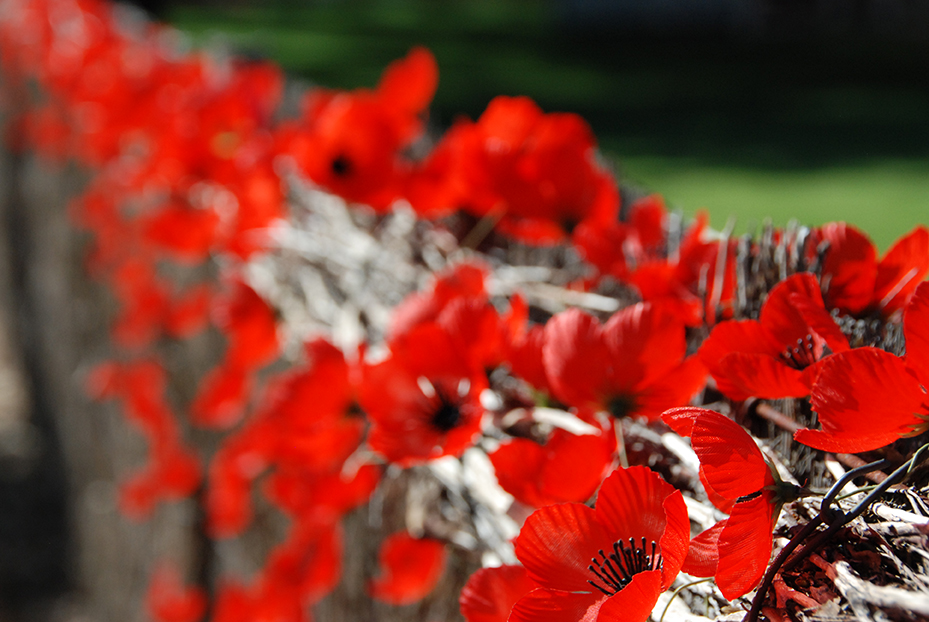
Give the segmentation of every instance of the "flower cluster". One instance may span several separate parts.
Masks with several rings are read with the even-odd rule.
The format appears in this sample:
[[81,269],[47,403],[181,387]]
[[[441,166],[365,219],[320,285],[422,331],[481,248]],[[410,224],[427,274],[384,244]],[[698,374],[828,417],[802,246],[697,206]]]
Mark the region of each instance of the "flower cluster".
[[[850,453],[874,450],[929,430],[929,231],[920,225],[880,258],[866,235],[846,223],[768,231],[764,240],[729,240],[710,232],[705,214],[681,228],[658,195],[637,198],[621,210],[618,183],[600,160],[591,130],[577,114],[545,112],[525,97],[497,97],[477,121],[459,120],[429,147],[424,120],[438,83],[437,62],[421,47],[388,66],[376,87],[348,92],[313,90],[304,97],[299,118],[279,120],[283,75],[273,65],[178,52],[163,26],[127,22],[103,0],[3,0],[0,4],[0,57],[9,146],[82,166],[90,182],[68,208],[74,226],[91,234],[86,271],[107,286],[118,308],[111,324],[113,359],[99,364],[87,381],[93,398],[116,400],[149,442],[150,461],[122,484],[121,507],[129,517],[145,519],[163,502],[194,496],[204,509],[207,539],[237,538],[253,525],[255,494],[289,519],[287,535],[248,582],[228,576],[208,595],[206,585],[186,587],[176,569],[162,567],[153,575],[148,608],[160,622],[305,620],[342,578],[343,518],[386,486],[385,475],[485,456],[519,529],[515,544],[455,541],[423,526],[391,532],[379,552],[381,572],[366,583],[370,597],[399,607],[426,598],[441,579],[449,552],[468,545],[488,562],[461,591],[461,612],[471,622],[543,620],[646,620],[680,571],[714,578],[724,598],[735,601],[756,587],[772,556],[773,534],[782,507],[799,493],[773,469],[747,430],[720,411],[745,414],[751,400],[808,400],[822,429],[799,429],[795,441],[823,451]],[[295,176],[324,195],[338,197],[374,231],[399,213],[413,213],[420,235],[441,240],[441,261],[423,254],[412,263],[431,280],[393,305],[387,318],[372,314],[355,348],[339,347],[334,326],[288,351],[282,310],[250,271],[281,243],[274,231],[301,218],[288,199]],[[633,421],[690,438],[703,488],[686,494],[706,497],[726,518],[692,538],[684,497],[655,466],[654,452],[631,451],[624,440]],[[192,372],[171,368],[158,345],[184,341],[211,331],[225,343],[186,404],[168,400],[169,383]],[[540,251],[542,272],[565,278],[511,285],[515,256],[526,249]],[[193,443],[193,427],[214,432],[214,451]],[[906,354],[894,338],[901,322]]]

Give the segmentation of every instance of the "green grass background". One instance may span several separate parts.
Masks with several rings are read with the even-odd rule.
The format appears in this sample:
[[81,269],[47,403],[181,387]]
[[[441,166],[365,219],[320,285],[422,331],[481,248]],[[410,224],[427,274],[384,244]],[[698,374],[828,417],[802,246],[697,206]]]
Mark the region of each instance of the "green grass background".
[[554,5],[540,0],[350,0],[310,3],[293,0],[270,0],[260,6],[238,5],[174,8],[167,19],[191,35],[196,44],[224,42],[237,52],[271,57],[293,75],[330,87],[373,86],[385,65],[419,43],[428,46],[438,58],[441,79],[432,111],[432,122],[441,129],[461,113],[475,119],[494,95],[530,95],[546,110],[578,112],[590,122],[603,148],[625,181],[664,194],[670,204],[689,214],[699,208],[709,209],[712,225],[721,229],[731,215],[737,219],[737,231],[751,230],[767,218],[782,226],[792,218],[809,225],[844,219],[865,229],[882,250],[916,224],[929,222],[929,89],[922,84],[929,73],[929,49],[902,43],[844,37],[767,37],[763,43],[715,33],[637,33],[615,28],[569,27]]

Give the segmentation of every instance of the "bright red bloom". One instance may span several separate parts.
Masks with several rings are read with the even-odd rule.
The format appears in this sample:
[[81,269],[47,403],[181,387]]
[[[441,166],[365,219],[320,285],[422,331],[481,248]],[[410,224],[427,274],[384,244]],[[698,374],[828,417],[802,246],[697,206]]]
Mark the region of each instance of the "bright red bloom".
[[432,214],[441,212],[440,200],[450,203],[447,208],[463,208],[474,216],[499,218],[498,228],[502,232],[526,243],[555,243],[562,240],[582,222],[605,225],[616,218],[620,204],[615,180],[596,163],[595,141],[588,125],[578,115],[567,113],[546,114],[527,97],[501,97],[494,98],[476,123],[461,121],[450,130],[425,166],[427,171],[437,157],[445,167],[446,184],[436,184],[435,195],[430,201],[422,192],[413,197],[414,207],[420,212]]
[[571,239],[585,259],[597,269],[598,274],[585,280],[585,287],[592,288],[604,277],[611,277],[636,288],[643,301],[657,303],[674,312],[689,326],[700,326],[704,320],[710,325],[731,312],[731,302],[735,287],[735,257],[733,243],[707,238],[708,218],[706,212],[698,212],[694,220],[683,233],[679,243],[671,248],[671,218],[660,195],[655,194],[641,198],[630,205],[626,211],[626,221],[578,226]]
[[419,601],[433,590],[444,572],[447,554],[443,542],[429,538],[415,538],[406,532],[397,532],[389,536],[382,544],[379,558],[381,571],[380,576],[369,582],[367,589],[372,598],[395,605],[405,605]]
[[349,201],[365,203],[379,210],[386,210],[402,195],[408,164],[401,159],[401,152],[417,138],[422,130],[422,117],[434,94],[438,79],[438,69],[433,55],[424,48],[414,48],[405,58],[388,65],[376,90],[372,91],[361,89],[350,93],[319,90],[312,92],[306,102],[305,128],[291,128],[282,134],[286,150],[292,154],[314,182]]
[[759,320],[728,320],[717,325],[699,349],[699,355],[716,381],[719,390],[733,400],[742,400],[752,396],[770,399],[808,395],[825,356],[830,352],[842,352],[849,348],[848,341],[825,309],[815,276],[808,273],[798,273],[787,278],[771,290],[762,308]]
[[822,268],[822,281],[824,297],[829,308],[836,308],[845,313],[861,317],[877,314],[886,319],[904,307],[909,298],[929,271],[929,229],[921,225],[897,241],[878,263],[875,247],[864,233],[843,221],[824,225],[814,232],[818,238],[830,244]]
[[833,356],[825,363],[812,391],[811,406],[819,415],[822,431],[803,429],[795,433],[796,440],[812,447],[832,452],[855,453],[880,448],[902,437],[916,435],[929,430],[929,283],[920,283],[905,309],[903,321],[906,355],[902,358],[876,348],[864,347]]
[[681,320],[661,307],[641,302],[617,312],[603,325],[595,318],[575,308],[558,314],[546,324],[542,353],[548,381],[556,397],[567,404],[582,409],[607,410],[617,417],[636,416],[655,419],[667,408],[688,403],[704,384],[706,372],[696,356],[686,357],[685,327]]
[[524,567],[517,565],[503,565],[505,566],[483,568],[471,575],[461,592],[459,602],[462,614],[468,622],[507,622],[513,607],[519,599],[538,587],[529,577]]
[[555,429],[543,446],[529,439],[515,438],[503,444],[489,456],[501,487],[515,497],[519,502],[536,508],[557,503],[570,502],[584,502],[591,497],[611,465],[616,447],[616,436],[610,432],[588,435],[576,435],[561,429]]
[[372,421],[367,443],[373,450],[383,455],[386,460],[408,466],[446,455],[459,455],[473,443],[480,430],[480,423],[484,411],[479,402],[479,395],[484,385],[472,375],[468,361],[457,352],[452,338],[436,324],[427,324],[405,336],[402,344],[395,344],[393,356],[386,361],[365,368],[359,396],[361,405]]
[[702,577],[715,576],[718,587],[727,599],[734,600],[755,587],[761,579],[770,559],[773,542],[772,531],[782,504],[797,492],[795,487],[781,483],[767,463],[754,441],[739,425],[717,412],[699,408],[676,408],[666,412],[661,418],[678,434],[691,437],[693,448],[701,462],[700,477],[710,499],[718,508],[730,515],[692,540],[689,553],[683,567],[684,572]]
[[517,601],[509,618],[510,622],[575,622],[582,620],[637,622],[647,620],[661,591],[668,588],[681,569],[689,542],[689,519],[682,495],[645,466],[614,471],[603,483],[594,509],[582,504],[563,504],[544,507],[529,517],[516,540],[516,555],[538,587]]

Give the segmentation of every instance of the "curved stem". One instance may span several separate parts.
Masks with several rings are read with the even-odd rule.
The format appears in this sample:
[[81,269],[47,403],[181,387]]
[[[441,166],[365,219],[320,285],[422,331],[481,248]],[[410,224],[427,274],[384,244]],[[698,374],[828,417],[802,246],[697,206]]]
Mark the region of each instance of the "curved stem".
[[674,590],[671,595],[669,600],[662,611],[662,613],[657,622],[663,622],[666,614],[669,609],[671,604],[681,591],[689,587],[702,583],[712,581],[714,577],[709,577],[687,583]]

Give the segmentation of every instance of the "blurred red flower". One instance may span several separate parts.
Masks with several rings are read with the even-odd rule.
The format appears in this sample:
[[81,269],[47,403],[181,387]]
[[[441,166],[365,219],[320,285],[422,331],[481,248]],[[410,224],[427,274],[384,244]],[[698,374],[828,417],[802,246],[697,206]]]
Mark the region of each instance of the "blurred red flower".
[[616,435],[606,432],[598,434],[576,435],[561,429],[555,429],[543,445],[525,438],[515,438],[503,444],[489,456],[501,487],[515,497],[519,502],[536,508],[557,503],[570,502],[584,502],[592,496],[612,463],[616,447]]
[[685,326],[677,316],[658,305],[640,303],[618,311],[603,326],[596,318],[576,309],[570,309],[551,318],[546,325],[542,354],[547,378],[554,395],[564,403],[579,409],[606,410],[616,417],[637,416],[653,420],[670,407],[688,403],[703,386],[706,375],[704,367],[695,356],[686,357]]
[[918,285],[929,272],[929,229],[921,225],[895,242],[879,262],[874,244],[863,232],[844,222],[827,223],[814,232],[814,239],[829,243],[822,268],[823,293],[827,306],[857,317],[876,315],[888,319],[903,307]]
[[440,541],[430,538],[415,538],[406,532],[395,532],[382,542],[379,558],[380,564],[380,576],[370,581],[367,588],[370,595],[375,599],[395,605],[402,605],[414,603],[422,599],[433,590],[444,572],[447,557],[444,544]]

